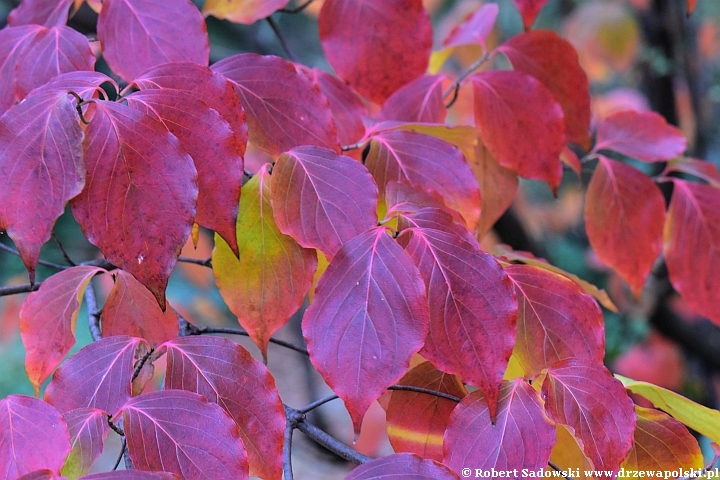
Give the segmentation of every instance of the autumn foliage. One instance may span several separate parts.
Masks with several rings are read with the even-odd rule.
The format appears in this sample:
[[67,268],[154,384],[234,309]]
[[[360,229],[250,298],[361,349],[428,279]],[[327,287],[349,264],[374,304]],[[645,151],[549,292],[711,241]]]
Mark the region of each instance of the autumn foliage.
[[[557,192],[565,169],[594,169],[587,189],[585,216],[587,236],[599,259],[623,278],[638,297],[661,256],[672,284],[691,309],[720,325],[720,249],[720,175],[700,160],[683,157],[687,142],[680,131],[655,112],[618,111],[591,127],[589,84],[574,47],[555,32],[531,28],[545,1],[515,0],[526,30],[491,50],[486,44],[499,9],[488,2],[455,28],[433,53],[433,28],[420,0],[325,0],[319,15],[320,41],[337,76],[274,56],[244,53],[211,64],[204,14],[249,25],[287,6],[288,1],[207,1],[202,13],[189,0],[109,0],[89,2],[99,12],[96,44],[65,24],[82,0],[23,0],[0,34],[0,227],[13,241],[29,273],[29,285],[6,292],[30,292],[19,311],[27,374],[39,397],[42,383],[51,378],[41,399],[15,394],[0,401],[0,478],[241,479],[254,475],[269,480],[291,477],[289,440],[295,428],[313,431],[300,411],[283,404],[268,369],[234,341],[209,335],[177,314],[166,298],[166,287],[183,245],[202,227],[216,232],[210,265],[222,298],[266,359],[273,335],[308,300],[301,326],[311,363],[348,409],[356,434],[370,405],[384,395],[389,438],[397,454],[367,462],[361,454],[344,457],[362,464],[346,478],[458,479],[463,469],[592,469],[605,471],[703,469],[702,454],[688,427],[720,443],[720,414],[662,388],[614,375],[603,365],[605,340],[602,307],[616,308],[604,292],[530,254],[501,247],[488,253],[479,243],[513,201],[520,177],[542,181]],[[42,281],[35,274],[42,248],[67,205],[84,233],[104,257],[65,267]],[[87,475],[109,435],[122,435],[134,470]],[[456,79],[428,70],[465,45],[482,45],[482,56]],[[70,357],[80,305],[87,294],[95,341]],[[474,122],[445,124],[459,89],[471,93]],[[115,285],[98,310],[91,279],[111,275]],[[250,172],[243,164],[248,142],[273,160]],[[154,361],[165,356],[164,389],[142,393],[155,374]],[[112,74],[96,72],[93,48],[99,48]],[[658,409],[637,407],[627,392],[643,397]],[[353,450],[331,439],[325,445],[342,454]],[[659,165],[663,173],[650,177],[641,164]],[[513,69],[489,69],[503,56]],[[668,206],[658,183],[673,187]]]

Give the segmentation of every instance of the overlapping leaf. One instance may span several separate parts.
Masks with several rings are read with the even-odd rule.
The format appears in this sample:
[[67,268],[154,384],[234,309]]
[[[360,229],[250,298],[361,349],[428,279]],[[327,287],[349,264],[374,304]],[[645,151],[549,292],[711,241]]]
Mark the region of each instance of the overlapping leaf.
[[287,322],[292,314],[298,310],[311,284],[317,260],[316,254],[311,250],[300,247],[292,237],[282,234],[275,222],[271,204],[271,181],[267,163],[243,188],[240,202],[237,227],[239,260],[224,241],[217,235],[212,260],[216,282],[224,300],[265,356],[270,336]]
[[16,76],[16,68],[20,59],[20,54],[36,35],[45,30],[44,28],[37,25],[23,25],[23,26],[0,28],[0,76],[3,80],[0,84],[0,114],[6,111],[16,100],[15,84]]
[[601,156],[588,187],[585,211],[586,229],[591,246],[602,261],[616,270],[628,283],[636,297],[641,293],[645,280],[662,248],[663,227],[665,219],[665,203],[660,190],[649,177],[631,166]]
[[427,299],[421,277],[410,259],[382,226],[361,234],[346,244],[336,255],[318,284],[314,301],[306,311],[303,320],[303,335],[307,341],[311,360],[328,384],[344,401],[350,413],[356,434],[360,429],[362,419],[367,409],[388,387],[401,378],[407,369],[412,355],[421,348],[427,335],[429,321]]
[[[424,393],[397,390],[392,392],[386,414],[388,436],[395,452],[412,452],[424,458],[443,462],[443,437],[452,411],[457,405],[456,401]],[[468,393],[456,375],[449,375],[438,370],[429,362],[425,362],[410,370],[398,383],[431,390],[461,398]],[[412,416],[407,414],[413,412]]]
[[474,228],[479,218],[480,193],[477,181],[461,152],[448,143],[425,134],[402,130],[385,130],[373,135],[369,152],[365,161],[366,166],[375,179],[382,193],[389,181],[405,181],[418,188],[432,191],[441,195],[448,206],[461,214],[470,228]]
[[226,339],[210,337],[183,337],[167,342],[164,346],[167,350],[167,373],[164,384],[166,389],[179,389],[192,391],[202,395],[211,402],[219,404],[233,419],[236,423],[248,454],[251,474],[267,480],[282,478],[282,453],[285,422],[284,409],[272,377],[266,367],[252,358],[246,350],[236,343]]
[[443,75],[424,75],[408,83],[393,93],[385,102],[376,119],[383,121],[397,121],[441,124],[445,122],[447,112],[443,100],[443,83],[448,79]]
[[[112,71],[128,82],[149,68],[172,61],[188,61],[207,66],[209,59],[209,42],[204,19],[191,0],[104,0],[97,24],[98,37],[103,49],[103,55]],[[168,21],[167,14],[172,11],[172,21]]]
[[118,270],[115,274],[115,283],[102,309],[102,333],[104,337],[123,335],[142,338],[154,347],[178,336],[178,317],[171,308],[163,313],[150,291],[130,274],[122,270]]
[[612,114],[602,120],[598,127],[594,151],[608,149],[642,161],[651,162],[667,160],[681,155],[687,147],[687,142],[681,131],[676,127],[668,124],[662,116],[654,112],[639,112],[632,110],[623,110]]
[[573,46],[554,32],[549,30],[535,30],[513,37],[497,49],[507,56],[515,70],[531,75],[536,78],[546,86],[563,109],[567,139],[589,149],[589,129],[591,116],[589,86],[588,78],[580,65],[577,52]]
[[[11,109],[0,118],[0,176],[3,180],[3,186],[0,190],[0,230],[6,230],[17,246],[32,281],[42,245],[49,239],[53,225],[63,212],[67,202],[81,192],[85,183],[85,167],[82,160],[81,144],[83,135],[72,100],[67,93],[53,90],[39,90]],[[27,212],[33,212],[31,218]]]
[[634,435],[633,447],[621,465],[627,471],[689,470],[698,470],[703,468],[703,456],[697,441],[684,426],[666,414],[658,410],[635,406],[637,417],[637,424]]
[[63,413],[79,408],[91,407],[102,410],[112,415],[131,397],[131,385],[135,361],[141,358],[149,348],[145,341],[139,338],[120,336],[115,336],[99,340],[88,345],[65,361],[56,371],[45,392],[45,400]]
[[102,472],[89,475],[82,477],[83,480],[177,480],[179,477],[171,473],[165,472],[149,472],[138,470],[116,470],[114,471]]
[[127,106],[113,102],[97,101],[93,118],[85,132],[84,148],[88,171],[85,190],[71,202],[73,213],[88,239],[98,246],[108,260],[134,276],[150,289],[164,311],[167,281],[182,247],[189,235],[193,221],[197,196],[196,173],[191,157],[185,153],[177,139],[160,124],[148,116]]
[[513,0],[521,15],[523,22],[526,31],[530,29],[542,7],[547,3],[547,0]]
[[235,423],[218,405],[208,402],[201,396],[195,393],[181,390],[164,390],[144,394],[133,398],[123,405],[121,410],[123,427],[126,435],[128,452],[136,469],[142,470],[171,472],[186,480],[206,479],[210,473],[215,480],[249,480],[247,455]]
[[427,67],[433,41],[432,28],[429,16],[423,7],[421,0],[398,0],[390,2],[383,0],[326,0],[323,5],[319,18],[319,34],[326,57],[338,75],[362,95],[380,105],[396,90],[423,74]]
[[720,263],[720,253],[717,243],[720,238],[720,190],[710,186],[675,179],[673,192],[664,233],[664,254],[668,268],[670,281],[690,307],[699,313],[708,317],[716,324],[720,324],[720,312],[717,307],[717,297],[720,290],[720,278],[717,274]]
[[48,469],[44,469],[38,470],[21,476],[16,479],[17,480],[66,480],[65,476],[59,476],[54,472]]
[[445,458],[444,463],[457,472],[470,465],[475,469],[489,471],[493,468],[499,470],[527,469],[536,471],[546,467],[555,438],[555,427],[544,413],[542,402],[537,392],[525,380],[517,379],[510,382],[503,382],[500,392],[497,419],[492,421],[486,399],[480,391],[472,392],[463,399],[452,413],[444,441]]
[[271,180],[271,197],[274,219],[280,231],[293,237],[302,247],[320,249],[330,260],[344,244],[359,234],[375,226],[377,222],[377,187],[367,169],[359,162],[326,149],[308,146],[295,148],[281,155],[273,169]]
[[662,175],[667,175],[671,173],[679,173],[688,174],[699,178],[716,188],[720,188],[720,174],[717,168],[712,162],[688,157],[681,157],[668,162]]
[[84,266],[76,266],[60,272],[45,280],[38,291],[29,294],[20,311],[20,327],[22,340],[26,350],[25,366],[28,377],[37,391],[40,385],[62,361],[75,343],[74,329],[84,291],[93,276],[105,270],[96,267]]
[[300,145],[313,145],[329,148],[339,152],[336,129],[328,102],[317,86],[305,75],[297,71],[294,65],[278,57],[248,53],[232,56],[212,65],[213,70],[224,75],[232,82],[246,112],[249,130],[250,140],[254,145],[272,155],[276,155]]
[[142,112],[163,124],[169,132],[176,136],[186,151],[192,158],[198,174],[198,189],[196,223],[216,231],[233,249],[237,253],[235,225],[243,173],[243,156],[245,149],[245,139],[237,139],[231,126],[213,109],[193,93],[166,89],[147,89],[125,97],[128,105]]
[[388,216],[397,211],[402,212],[417,212],[427,207],[430,207],[442,210],[450,215],[455,222],[463,223],[463,219],[461,215],[454,210],[447,207],[442,197],[437,193],[412,187],[408,183],[391,180],[385,187],[385,196],[384,201],[388,211]]
[[106,75],[100,72],[78,71],[74,71],[61,74],[53,78],[42,86],[43,89],[54,90],[59,90],[65,92],[72,91],[84,100],[88,100],[101,97],[106,98],[106,94],[100,87],[105,83],[110,83],[117,93],[119,90],[117,83],[112,79]]
[[515,325],[517,317],[517,304],[512,283],[495,259],[453,232],[428,227],[414,221],[413,215],[408,215],[409,231],[412,235],[406,250],[418,268],[426,285],[430,314],[430,330],[421,354],[443,371],[457,375],[464,381],[480,388],[485,394],[491,415],[495,415],[500,384],[515,341]]
[[609,371],[600,362],[574,359],[565,359],[548,368],[547,376],[542,386],[542,394],[545,401],[545,409],[551,420],[568,427],[585,454],[593,462],[594,470],[608,470],[617,472],[622,461],[631,449],[636,420],[633,403],[620,382],[613,378]]
[[19,99],[23,98],[33,89],[42,85],[52,78],[63,73],[81,70],[86,71],[92,71],[95,64],[95,58],[86,37],[69,27],[62,25],[39,31],[19,54],[26,61],[18,61],[15,74],[15,91]]
[[217,18],[231,20],[229,21],[250,25],[261,19],[268,17],[275,11],[284,7],[288,4],[289,0],[207,0],[203,7],[203,14],[207,16],[211,15]]
[[44,402],[32,397],[21,395],[10,395],[0,401],[0,471],[0,480],[14,480],[21,476],[38,470],[47,469],[54,473],[58,473],[62,467],[66,457],[70,451],[70,438],[66,424],[56,409]]
[[484,5],[471,14],[460,24],[456,26],[444,40],[443,44],[446,48],[474,44],[481,45],[485,50],[485,43],[493,28],[498,14],[498,5],[495,3],[489,3]]
[[400,453],[381,457],[363,464],[353,470],[349,475],[345,477],[345,480],[377,480],[402,478],[405,480],[454,480],[459,478],[457,475],[446,467],[430,460],[425,460],[413,454]]
[[657,408],[667,413],[690,428],[707,437],[714,442],[720,442],[720,411],[712,409],[696,403],[678,394],[664,388],[645,382],[637,381],[616,375],[628,390],[647,399]]
[[47,27],[59,26],[67,23],[70,6],[74,0],[58,0],[54,1],[42,0],[23,0],[20,5],[9,13],[7,19],[7,23],[12,26],[32,24],[41,25]]
[[513,352],[528,378],[534,378],[545,368],[549,367],[557,361],[567,358],[580,358],[601,363],[604,356],[604,325],[602,312],[593,298],[572,281],[558,274],[529,265],[511,265],[505,268],[515,286],[518,302],[517,338]]
[[84,475],[89,471],[94,461],[102,454],[104,442],[110,430],[107,420],[107,414],[101,410],[93,408],[81,408],[65,412],[63,418],[68,427],[71,441],[71,450],[62,469],[62,475],[69,478],[74,479]]
[[513,169],[521,176],[532,179],[546,181],[554,191],[559,186],[562,174],[562,166],[559,157],[565,145],[565,124],[562,109],[548,89],[538,79],[518,71],[491,71],[477,74],[471,77],[475,96],[475,120],[482,141],[503,167]]

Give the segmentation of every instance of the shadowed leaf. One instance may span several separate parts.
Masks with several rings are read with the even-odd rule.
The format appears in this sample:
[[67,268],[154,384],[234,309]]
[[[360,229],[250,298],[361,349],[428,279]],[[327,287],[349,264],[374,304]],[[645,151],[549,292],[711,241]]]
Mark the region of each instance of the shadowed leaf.
[[69,428],[72,449],[62,469],[62,475],[72,479],[77,478],[87,473],[96,459],[102,454],[104,442],[108,435],[110,430],[107,420],[107,414],[101,410],[90,408],[81,408],[68,411],[63,414],[63,418]]
[[20,5],[9,13],[7,19],[7,23],[12,26],[32,24],[41,25],[47,27],[59,26],[67,23],[70,6],[74,0],[23,0]]
[[422,123],[434,123],[441,124],[445,122],[447,111],[443,102],[443,83],[448,79],[443,75],[424,75],[408,83],[393,93],[385,102],[376,119],[382,121],[396,121]]

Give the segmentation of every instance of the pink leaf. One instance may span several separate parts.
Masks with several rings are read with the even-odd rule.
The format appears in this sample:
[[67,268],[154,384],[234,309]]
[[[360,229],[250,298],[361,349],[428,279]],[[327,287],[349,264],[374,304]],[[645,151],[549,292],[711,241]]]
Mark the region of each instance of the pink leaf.
[[15,88],[16,82],[16,70],[22,52],[29,43],[40,33],[45,31],[45,28],[35,25],[23,25],[23,26],[0,28],[0,76],[3,80],[0,84],[0,115],[17,101]]
[[277,161],[271,177],[271,196],[274,218],[281,232],[293,237],[302,247],[319,249],[330,260],[344,244],[359,234],[375,226],[377,222],[377,187],[367,169],[359,162],[326,149],[308,146],[299,147],[281,155]]
[[64,25],[67,23],[70,6],[74,0],[23,0],[18,7],[11,11],[7,18],[7,23],[12,26],[34,24],[50,27]]
[[87,473],[96,459],[102,454],[104,443],[110,430],[107,420],[107,414],[101,410],[93,408],[80,408],[63,413],[63,418],[69,429],[72,449],[66,461],[62,471],[63,475],[73,478],[77,478]]
[[306,311],[303,320],[303,335],[307,341],[311,360],[328,384],[344,401],[352,418],[355,432],[359,433],[361,422],[368,407],[391,385],[402,377],[409,365],[410,359],[422,346],[428,330],[428,309],[424,286],[416,268],[401,247],[393,240],[383,226],[361,234],[343,246],[319,281],[314,301]]
[[423,75],[405,85],[393,93],[385,102],[376,119],[382,121],[394,121],[444,124],[447,114],[443,99],[443,83],[448,79],[443,75]]
[[[104,0],[97,24],[98,37],[103,49],[103,56],[112,70],[128,82],[149,68],[172,61],[188,61],[207,66],[209,59],[209,42],[204,19],[191,0]],[[171,11],[172,20],[167,19]]]
[[684,152],[687,146],[687,142],[682,133],[678,128],[668,124],[662,116],[654,112],[639,112],[632,110],[625,110],[614,113],[602,120],[597,130],[596,144],[593,151],[597,152],[604,149],[612,150],[627,156],[646,162],[664,161],[680,155]]
[[92,474],[82,477],[82,480],[177,480],[180,478],[172,473],[162,472],[149,472],[137,470],[117,470],[115,471],[111,471]]
[[362,95],[380,105],[396,90],[423,74],[427,67],[432,45],[432,28],[428,14],[423,7],[421,0],[325,0],[319,16],[319,35],[328,61],[341,78],[345,80]]
[[169,471],[187,480],[206,479],[211,472],[214,480],[249,480],[246,452],[235,423],[218,405],[209,403],[201,396],[195,393],[179,390],[165,390],[147,393],[131,399],[121,407],[123,428],[126,434],[128,451],[136,469],[150,471]]
[[452,413],[444,442],[445,458],[444,463],[458,472],[467,466],[484,471],[502,471],[526,469],[530,471],[544,470],[547,465],[555,438],[555,427],[545,414],[539,394],[523,378],[508,382],[503,382],[500,392],[497,419],[492,423],[487,401],[480,391],[475,391],[464,397]]
[[70,438],[67,427],[59,412],[50,405],[35,398],[22,395],[10,395],[0,401],[0,472],[0,480],[14,480],[23,475],[40,470],[47,469],[54,473],[59,473],[70,450]]
[[495,3],[488,3],[483,5],[473,13],[469,15],[463,22],[455,27],[445,39],[442,44],[446,47],[451,47],[476,44],[481,45],[485,50],[485,43],[493,28],[498,14],[498,5]]
[[523,22],[526,31],[530,29],[540,11],[547,2],[547,0],[513,0],[521,15]]
[[273,378],[265,366],[253,358],[241,345],[223,338],[198,336],[178,338],[166,343],[163,348],[167,348],[167,372],[164,387],[168,389],[180,389],[199,393],[211,402],[219,404],[236,423],[248,453],[251,474],[268,480],[282,478],[282,454],[285,419],[284,409]]

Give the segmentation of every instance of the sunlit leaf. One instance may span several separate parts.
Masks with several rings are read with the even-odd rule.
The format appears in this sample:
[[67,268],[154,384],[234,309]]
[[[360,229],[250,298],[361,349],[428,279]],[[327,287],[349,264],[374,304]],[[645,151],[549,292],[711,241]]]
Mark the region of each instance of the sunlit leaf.
[[229,21],[250,25],[257,21],[270,16],[275,11],[284,7],[288,4],[289,0],[207,0],[203,7],[203,14],[206,16],[211,15],[217,18],[231,20]]

